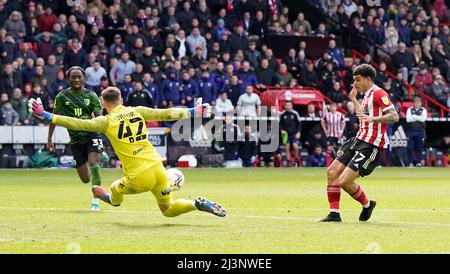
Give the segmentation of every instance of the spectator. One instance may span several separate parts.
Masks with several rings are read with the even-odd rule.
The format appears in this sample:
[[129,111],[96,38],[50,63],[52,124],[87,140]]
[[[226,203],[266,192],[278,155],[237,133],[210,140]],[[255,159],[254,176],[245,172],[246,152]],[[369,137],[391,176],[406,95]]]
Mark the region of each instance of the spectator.
[[220,115],[226,115],[226,113],[231,112],[234,110],[234,107],[230,100],[227,97],[227,92],[225,91],[221,91],[219,94],[219,98],[216,99],[215,108],[215,112]]
[[251,86],[247,86],[245,91],[247,91],[239,97],[236,108],[238,115],[250,118],[255,118],[260,116],[260,109],[261,101],[258,95],[254,93],[253,92],[253,87]]
[[57,78],[51,84],[51,92],[49,95],[51,99],[55,99],[56,95],[60,92],[64,90],[69,87],[68,81],[66,80],[64,71],[62,70],[61,70],[57,72]]
[[143,89],[144,89],[148,90],[152,98],[153,104],[152,108],[156,108],[159,106],[160,102],[160,98],[159,87],[154,82],[154,80],[150,73],[145,73],[143,76],[142,83]]
[[[247,87],[248,86],[255,86],[259,83],[254,72],[250,68],[250,64],[247,60],[242,63],[242,67],[238,72],[239,83],[240,83],[243,89]],[[243,94],[244,90],[242,90]]]
[[255,71],[257,79],[260,84],[257,85],[258,88],[264,88],[267,86],[272,86],[274,82],[274,78],[275,72],[269,67],[269,63],[267,59],[262,59],[260,63],[260,67],[259,65]]
[[411,29],[407,24],[407,19],[406,17],[402,17],[400,20],[400,25],[398,28],[398,36],[399,42],[402,42],[406,44],[406,46],[410,47],[412,45],[411,40]]
[[293,76],[288,72],[286,64],[282,63],[284,64],[281,64],[278,71],[275,75],[274,78],[274,82],[276,86],[280,87],[285,86],[289,86],[291,81],[293,80]]
[[110,55],[114,55],[115,53],[115,48],[118,47],[122,48],[122,51],[126,50],[126,46],[125,43],[122,42],[122,38],[121,38],[120,34],[115,34],[114,37],[113,43],[109,46],[109,53]]
[[345,63],[344,56],[341,50],[341,49],[336,47],[336,41],[333,39],[331,39],[328,44],[328,47],[327,52],[331,58],[336,60],[337,61],[340,68],[341,68],[345,67]]
[[57,17],[53,14],[53,10],[52,9],[49,5],[45,10],[45,13],[39,16],[38,22],[39,24],[39,28],[41,32],[51,32],[54,24],[57,22]]
[[2,64],[11,63],[13,62],[18,53],[17,51],[17,47],[16,43],[11,35],[12,34],[7,33],[6,35],[5,33],[5,39],[0,40],[1,60]]
[[123,29],[124,25],[124,20],[122,16],[118,11],[118,10],[115,5],[111,5],[108,9],[108,11],[105,16],[104,19],[105,28],[110,29]]
[[441,75],[437,75],[434,80],[431,88],[433,96],[442,104],[447,104],[447,102],[449,95],[449,88],[444,81],[443,77]]
[[82,67],[86,59],[86,54],[81,44],[78,39],[73,39],[72,41],[68,43],[68,49],[65,54],[64,59],[65,70],[67,70],[71,67],[75,66],[79,66]]
[[250,64],[252,68],[256,68],[258,65],[261,59],[261,53],[257,50],[256,49],[256,42],[252,40],[253,41],[249,41],[248,45],[248,49],[245,52],[245,58]]
[[427,65],[423,62],[422,61],[420,65],[419,63],[419,72],[416,77],[415,80],[415,86],[420,90],[424,90],[422,91],[428,90],[431,86],[433,82],[433,78],[431,74],[428,70]]
[[15,88],[11,99],[10,102],[13,108],[16,112],[18,115],[19,120],[18,125],[22,124],[27,125],[29,124],[29,120],[31,116],[31,115],[28,111],[28,99],[22,95],[22,91],[18,88]]
[[[285,144],[286,156],[289,166],[293,167],[296,163],[300,168],[301,162],[299,155],[299,142],[301,135],[301,121],[298,112],[293,109],[293,103],[290,101],[286,101],[284,110],[280,116],[280,127],[282,134],[288,136]],[[293,156],[293,159],[290,157]]]
[[28,58],[33,58],[31,59],[36,60],[37,57],[33,50],[31,48],[31,43],[23,43],[21,47],[20,48],[19,57],[23,58],[25,60]]
[[59,65],[56,64],[56,59],[55,55],[50,55],[47,60],[47,64],[44,67],[44,74],[48,76],[49,80],[49,85],[56,80],[58,71],[61,69]]
[[377,72],[374,82],[376,85],[381,86],[390,79],[386,72],[386,67],[387,69],[386,62],[382,61],[384,62],[380,62],[379,70]]
[[388,23],[387,27],[385,29],[385,35],[384,33],[385,39],[384,48],[391,54],[395,53],[397,50],[399,39],[399,34],[397,29],[395,25],[395,20],[389,20]]
[[168,78],[164,80],[161,86],[161,91],[160,96],[161,94],[162,105],[165,107],[172,107],[185,104],[185,100],[184,95],[181,91],[180,82],[177,77],[177,73],[175,69],[169,69],[167,72]]
[[127,74],[124,77],[124,81],[118,86],[121,92],[121,97],[123,98],[125,106],[128,102],[127,103],[128,94],[132,92],[134,87],[133,86],[131,75]]
[[378,55],[377,50],[376,52],[377,46],[381,46],[385,44],[385,32],[384,28],[381,23],[381,19],[375,18],[372,26],[368,26],[367,33],[369,52],[370,56],[373,58]]
[[342,138],[345,127],[345,115],[337,110],[337,104],[333,102],[330,106],[330,111],[325,114],[324,115],[321,121],[321,125],[327,139],[329,145],[336,146],[338,141],[338,140]]
[[339,81],[335,81],[332,85],[332,89],[331,90],[327,95],[333,102],[337,103],[338,107],[342,107],[346,98],[347,97],[343,94],[343,90]]
[[326,156],[323,152],[323,148],[319,145],[317,145],[314,150],[314,153],[309,156],[307,166],[310,167],[325,167],[326,165],[326,161],[325,163],[326,157]]
[[19,73],[15,72],[14,73],[14,69],[12,65],[8,63],[4,67],[3,73],[0,79],[0,92],[2,93],[6,93],[10,96],[11,96],[15,87],[21,87],[22,85],[22,78]]
[[313,87],[317,88],[318,86],[318,77],[316,71],[315,72],[313,63],[308,63],[306,66],[306,68],[303,73],[301,73],[302,76],[301,81],[301,85],[309,87]]
[[450,60],[450,56],[446,54],[446,53],[442,44],[441,43],[437,45],[435,50],[432,54],[433,60],[433,65],[438,68],[441,72],[442,75],[449,81],[450,81],[449,65]]
[[175,38],[176,40],[174,50],[176,53],[179,59],[180,59],[186,56],[190,57],[192,54],[190,51],[190,49],[185,36],[185,31],[181,29],[181,30],[178,31],[176,36]]
[[255,137],[252,133],[252,129],[250,125],[246,125],[244,131],[243,141],[238,142],[238,155],[242,162],[244,168],[245,167],[252,167],[254,162],[255,162],[257,153],[257,141]]
[[11,35],[13,39],[17,42],[22,42],[26,34],[25,24],[22,19],[22,15],[19,11],[15,10],[10,14],[8,21],[7,19],[5,23],[3,26],[7,33]]
[[126,74],[130,74],[134,72],[136,66],[135,62],[129,60],[129,53],[124,51],[121,55],[121,59],[117,61],[110,71],[109,76],[113,85],[119,84],[122,83]]
[[412,67],[414,63],[414,58],[412,54],[408,51],[406,51],[406,47],[405,43],[400,42],[398,46],[398,50],[392,57],[392,61],[397,72],[401,72],[403,76],[404,81],[408,81],[408,77]]
[[152,97],[148,90],[144,89],[141,82],[138,82],[134,83],[134,88],[132,92],[128,93],[126,103],[127,101],[127,106],[138,107],[136,106],[152,107],[155,105]]
[[[262,11],[260,9],[256,14],[256,19],[253,23],[250,28],[250,37],[254,36],[258,36],[259,38],[263,39],[264,37],[268,32],[268,26],[266,20],[264,20],[264,15]],[[295,31],[295,26],[294,29]]]
[[295,49],[291,48],[290,50],[289,48],[288,56],[286,56],[282,59],[282,63],[286,64],[288,72],[295,78],[298,78],[299,76],[299,60],[297,59],[297,55]]
[[19,125],[19,117],[16,111],[14,110],[10,101],[5,101],[3,102],[2,103],[2,107],[1,111],[2,115],[2,120],[0,124],[10,126]]
[[245,50],[248,44],[248,37],[245,33],[244,31],[243,24],[242,23],[238,23],[236,26],[235,32],[232,35],[231,39],[231,43],[232,51],[235,52],[238,50]]
[[299,26],[303,26],[307,36],[311,36],[311,24],[304,18],[304,14],[303,13],[299,13],[296,20],[294,21],[292,26],[294,31],[298,31]]
[[101,78],[107,74],[106,70],[103,68],[98,60],[95,60],[94,65],[87,68],[86,69],[86,74],[87,78],[86,83],[86,88],[90,89],[94,91],[98,94],[99,92],[99,88],[101,80]]
[[239,81],[238,76],[236,75],[232,75],[230,79],[229,84],[226,84],[224,87],[224,91],[228,92],[227,93],[227,98],[229,98],[233,105],[236,106],[240,96],[242,95],[242,90],[241,86],[238,81]]
[[187,44],[189,45],[189,50],[194,53],[199,46],[203,49],[202,54],[202,58],[205,59],[207,58],[207,45],[206,40],[200,33],[200,31],[198,27],[197,28],[193,28],[192,32],[186,39]]
[[185,98],[187,107],[193,107],[195,101],[198,96],[199,98],[199,88],[197,82],[190,77],[189,72],[186,70],[182,72],[182,78],[180,88],[180,90],[183,94]]
[[203,98],[203,103],[208,103],[212,105],[214,105],[217,97],[217,90],[214,83],[213,82],[210,77],[209,71],[204,69],[201,73],[201,78],[199,82],[199,88],[200,94],[199,96]]
[[408,159],[408,165],[412,168],[414,161],[417,167],[422,166],[424,147],[425,131],[425,122],[427,118],[427,110],[422,107],[422,101],[420,97],[415,97],[413,107],[408,108],[406,116],[407,125],[408,147],[407,145]]
[[120,5],[120,11],[122,14],[124,18],[134,18],[138,12],[138,9],[135,3],[131,0],[123,0]]

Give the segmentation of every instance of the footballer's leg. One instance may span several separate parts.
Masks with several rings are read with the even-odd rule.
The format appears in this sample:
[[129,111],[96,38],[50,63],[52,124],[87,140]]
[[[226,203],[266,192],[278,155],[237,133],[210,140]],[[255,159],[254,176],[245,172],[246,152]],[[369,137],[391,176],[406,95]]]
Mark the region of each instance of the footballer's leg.
[[327,196],[329,204],[330,211],[329,215],[325,218],[320,221],[325,222],[340,222],[342,221],[340,216],[339,209],[341,193],[341,189],[340,185],[339,178],[346,166],[351,160],[354,154],[352,150],[354,143],[355,139],[350,139],[344,143],[337,153],[337,157],[336,158],[327,169]]
[[[92,187],[97,186],[101,186],[101,171],[100,167],[102,159],[103,144],[102,140],[100,136],[94,136],[86,145],[86,149],[88,153],[88,159],[89,169],[92,176]],[[98,199],[94,197],[91,206],[91,210],[96,211],[100,209]]]
[[348,168],[347,166],[341,175],[340,174],[339,181],[342,189],[343,189],[354,199],[360,203],[363,207],[362,211],[359,218],[360,221],[367,221],[371,216],[372,212],[376,205],[376,202],[368,199],[364,191],[361,186],[356,183],[355,184],[355,180],[360,177],[359,170],[354,170],[352,163],[350,163]]
[[178,199],[174,201],[172,196],[173,192],[170,187],[169,182],[166,171],[162,163],[153,167],[153,175],[155,176],[156,182],[155,186],[151,191],[155,197],[157,201],[159,207],[164,216],[169,217],[174,217],[196,210],[208,212],[221,217],[225,217],[226,213],[224,209],[218,204],[210,201],[206,199],[199,197],[195,201],[184,199]]

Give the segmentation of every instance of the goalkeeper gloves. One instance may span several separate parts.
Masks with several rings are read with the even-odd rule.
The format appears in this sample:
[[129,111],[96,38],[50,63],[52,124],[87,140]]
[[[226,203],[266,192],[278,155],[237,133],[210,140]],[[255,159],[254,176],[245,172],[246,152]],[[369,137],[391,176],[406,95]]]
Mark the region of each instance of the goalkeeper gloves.
[[206,104],[202,104],[202,98],[198,98],[196,102],[196,106],[188,109],[189,115],[191,117],[198,117],[211,118],[211,114],[212,110],[211,105],[207,103]]
[[42,120],[48,121],[52,121],[53,117],[53,114],[46,111],[44,109],[40,98],[36,99],[33,98],[29,100],[28,104],[29,110],[37,119]]

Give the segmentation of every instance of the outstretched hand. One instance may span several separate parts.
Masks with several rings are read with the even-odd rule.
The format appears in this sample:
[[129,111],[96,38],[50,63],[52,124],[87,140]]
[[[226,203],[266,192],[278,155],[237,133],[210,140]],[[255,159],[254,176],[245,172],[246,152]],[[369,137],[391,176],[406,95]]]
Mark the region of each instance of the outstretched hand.
[[196,101],[195,107],[190,109],[191,114],[191,118],[193,116],[198,117],[211,118],[212,114],[212,109],[211,105],[207,103],[203,104],[202,102],[202,98],[198,98]]
[[36,101],[36,99],[33,98],[29,100],[28,104],[29,110],[36,118],[40,120],[51,121],[54,115],[48,112],[44,109],[41,101],[39,97]]

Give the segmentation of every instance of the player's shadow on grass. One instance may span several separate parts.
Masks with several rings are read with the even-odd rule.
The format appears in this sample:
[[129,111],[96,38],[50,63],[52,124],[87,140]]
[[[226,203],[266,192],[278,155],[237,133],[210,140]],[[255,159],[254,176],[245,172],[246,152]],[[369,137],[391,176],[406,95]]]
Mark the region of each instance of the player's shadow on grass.
[[115,222],[111,223],[108,223],[119,227],[127,228],[140,229],[163,229],[179,227],[197,227],[195,228],[204,227],[208,227],[209,228],[215,225],[208,224],[210,225],[204,225],[184,224],[176,223],[170,224],[172,223],[158,224],[136,224],[130,223]]

